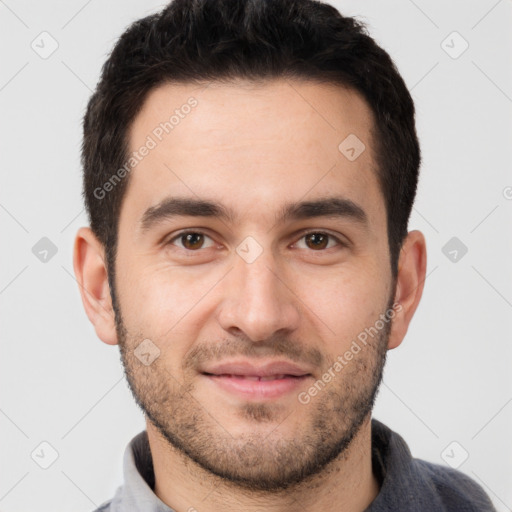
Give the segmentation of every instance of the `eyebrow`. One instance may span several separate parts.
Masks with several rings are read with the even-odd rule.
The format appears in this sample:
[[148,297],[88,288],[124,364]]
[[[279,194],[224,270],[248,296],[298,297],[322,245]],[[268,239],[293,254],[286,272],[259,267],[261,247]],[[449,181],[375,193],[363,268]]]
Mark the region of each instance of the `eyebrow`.
[[[201,217],[212,217],[233,223],[237,219],[234,211],[217,202],[208,200],[189,198],[167,197],[158,204],[147,209],[141,218],[140,225],[141,232],[145,233],[161,222],[178,216]],[[294,202],[287,203],[281,208],[276,217],[276,222],[282,222],[294,220],[301,220],[319,217],[345,218],[366,226],[368,222],[368,217],[362,208],[351,200],[341,197],[328,197],[310,201]]]

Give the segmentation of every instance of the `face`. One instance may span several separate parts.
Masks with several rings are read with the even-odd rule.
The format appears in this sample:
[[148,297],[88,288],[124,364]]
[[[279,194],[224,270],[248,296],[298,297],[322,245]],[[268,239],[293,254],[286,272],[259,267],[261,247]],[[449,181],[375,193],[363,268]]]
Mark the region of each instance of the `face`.
[[371,111],[358,93],[328,84],[276,81],[257,86],[253,84],[165,85],[152,92],[130,129],[130,149],[146,155],[133,167],[120,215],[115,288],[119,309],[115,324],[127,379],[137,401],[162,438],[207,470],[249,489],[283,489],[316,473],[344,451],[369,414],[380,381],[393,314],[394,288],[390,272],[385,206],[376,175]]

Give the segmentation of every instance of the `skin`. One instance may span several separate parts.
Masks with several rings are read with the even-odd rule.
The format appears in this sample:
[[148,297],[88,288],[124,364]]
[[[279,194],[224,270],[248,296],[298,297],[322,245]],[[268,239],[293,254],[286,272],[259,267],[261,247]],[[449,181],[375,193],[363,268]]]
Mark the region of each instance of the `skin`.
[[[380,492],[371,464],[371,408],[387,351],[400,345],[421,297],[426,267],[426,246],[422,233],[410,231],[401,250],[397,280],[393,281],[390,267],[385,202],[377,179],[372,137],[373,115],[360,94],[337,86],[307,82],[277,80],[258,85],[244,82],[229,84],[211,83],[207,87],[188,84],[160,86],[149,94],[130,131],[130,149],[137,150],[156,127],[192,95],[199,103],[133,170],[121,210],[115,284],[121,316],[114,318],[103,248],[89,228],[80,228],[75,241],[74,266],[85,310],[100,339],[107,344],[119,344],[127,377],[135,398],[145,413],[156,478],[155,494],[166,504],[178,511],[263,510],[280,511],[305,510],[363,511]],[[296,361],[312,374],[296,391],[266,402],[245,399],[222,390],[199,373],[203,365],[233,356],[259,361],[282,359]],[[144,233],[139,226],[144,212],[169,196],[214,200],[234,210],[235,222],[215,218],[182,216],[164,220]],[[348,198],[366,213],[366,224],[349,217],[325,217],[275,221],[284,203],[333,197]],[[398,304],[392,322],[387,323],[308,404],[301,403],[296,394],[309,389],[351,345],[361,332],[373,325],[392,303]],[[349,161],[337,147],[350,134],[356,134],[367,148],[355,161]],[[161,353],[149,366],[142,364],[133,351],[147,338]],[[235,250],[250,235],[263,252],[248,264]],[[177,235],[184,229],[198,230],[208,235],[191,248]],[[319,248],[304,234],[305,229],[335,236]]]

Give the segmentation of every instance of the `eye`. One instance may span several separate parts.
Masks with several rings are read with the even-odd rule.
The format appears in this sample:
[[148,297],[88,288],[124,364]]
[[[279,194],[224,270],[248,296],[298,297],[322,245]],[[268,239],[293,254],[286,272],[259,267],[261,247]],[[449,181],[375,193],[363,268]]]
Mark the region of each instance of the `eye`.
[[[213,245],[213,240],[207,235],[199,231],[184,231],[169,240],[168,244],[175,245],[174,243],[177,239],[181,244],[181,248],[190,251],[197,251],[198,249],[212,247]],[[205,239],[209,239],[212,243],[208,246],[205,246]]]
[[[214,241],[207,235],[200,231],[192,230],[182,232],[170,239],[167,245],[174,245],[190,252],[196,252],[200,249],[205,249],[214,246]],[[318,231],[312,231],[303,234],[299,240],[305,240],[305,246],[299,247],[300,248],[312,249],[314,251],[322,251],[337,246],[345,246],[345,244],[337,237],[329,233]],[[209,245],[205,245],[207,240],[211,241]]]
[[330,242],[333,241],[338,245],[343,246],[344,244],[336,237],[328,233],[317,231],[314,231],[303,234],[300,240],[305,240],[306,247],[315,251],[319,251],[331,248],[334,245],[329,245]]

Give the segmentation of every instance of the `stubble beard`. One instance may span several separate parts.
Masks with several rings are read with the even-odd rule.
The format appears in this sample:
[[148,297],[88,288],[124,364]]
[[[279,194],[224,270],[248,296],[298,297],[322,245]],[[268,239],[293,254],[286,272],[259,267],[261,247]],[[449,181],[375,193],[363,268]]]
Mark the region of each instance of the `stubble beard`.
[[[129,386],[137,404],[158,432],[172,447],[206,471],[219,477],[226,483],[248,491],[280,492],[301,485],[330,470],[330,463],[345,456],[350,445],[371,413],[382,378],[386,357],[391,321],[369,342],[354,357],[308,404],[301,404],[289,414],[276,402],[245,402],[238,410],[239,416],[257,427],[237,436],[230,435],[229,425],[223,425],[215,416],[213,403],[201,404],[194,396],[196,373],[188,372],[182,383],[165,367],[162,355],[149,366],[142,365],[132,352],[144,337],[129,335],[118,310],[116,325],[122,362]],[[213,344],[196,347],[195,360],[200,356],[206,361],[208,357],[222,353],[222,347],[230,347],[229,354],[251,356],[251,346],[227,342],[212,349]],[[294,436],[280,436],[287,423],[298,413],[303,415],[300,431]],[[283,339],[282,350],[275,352],[269,344],[269,355],[286,355],[286,347],[291,348],[291,343]],[[172,343],[160,344],[156,345],[170,347]],[[268,424],[268,429],[260,428]],[[332,367],[333,362],[324,368]]]

